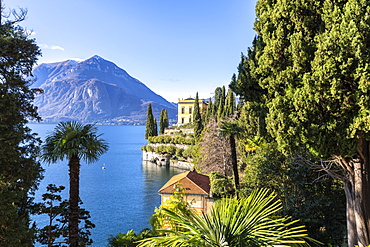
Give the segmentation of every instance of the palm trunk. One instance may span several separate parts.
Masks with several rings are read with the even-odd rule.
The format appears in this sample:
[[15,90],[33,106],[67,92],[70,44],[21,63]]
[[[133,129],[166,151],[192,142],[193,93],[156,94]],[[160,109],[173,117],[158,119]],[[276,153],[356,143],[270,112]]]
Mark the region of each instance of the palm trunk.
[[232,135],[230,135],[230,139],[231,157],[232,165],[234,176],[235,185],[236,189],[236,196],[238,192],[240,186],[239,185],[239,178],[237,162],[236,146],[236,142],[234,136]]
[[79,247],[79,231],[78,227],[79,213],[79,183],[80,163],[80,159],[76,156],[72,156],[69,162],[69,176],[70,180],[69,197],[70,208],[69,217],[69,223],[68,227],[69,233],[69,247]]

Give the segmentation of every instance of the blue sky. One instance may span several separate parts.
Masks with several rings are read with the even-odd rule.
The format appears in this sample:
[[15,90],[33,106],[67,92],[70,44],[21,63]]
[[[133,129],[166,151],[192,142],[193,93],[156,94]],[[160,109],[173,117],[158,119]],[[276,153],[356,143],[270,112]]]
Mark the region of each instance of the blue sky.
[[255,9],[256,0],[109,0],[105,1],[97,0],[2,0],[7,9],[20,7],[28,9],[27,19],[21,25],[34,32],[33,36],[42,49],[43,56],[39,58],[39,64],[66,60],[71,58],[86,59],[94,55],[98,55],[116,64],[127,71],[130,75],[138,79],[155,92],[170,101],[177,102],[178,98],[194,97],[197,91],[200,98],[209,98],[216,87],[229,84],[231,76],[235,73],[242,52],[246,52],[254,37],[253,23],[255,19]]

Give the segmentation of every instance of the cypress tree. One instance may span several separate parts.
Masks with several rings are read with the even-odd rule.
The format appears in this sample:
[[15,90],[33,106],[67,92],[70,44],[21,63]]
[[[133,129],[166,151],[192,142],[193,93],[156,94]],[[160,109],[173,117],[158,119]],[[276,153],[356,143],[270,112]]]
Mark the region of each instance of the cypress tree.
[[227,117],[232,116],[234,114],[236,107],[235,97],[234,94],[230,88],[228,91],[228,93],[226,98],[225,111],[224,115]]
[[147,139],[151,136],[156,136],[156,124],[152,111],[152,105],[150,104],[148,104],[147,112],[146,127],[145,135],[145,139]]
[[213,108],[212,99],[210,98],[208,102],[208,104],[205,116],[204,117],[204,124],[205,126],[207,122],[208,123],[211,117],[213,117]]
[[[368,174],[370,174],[370,91],[369,87],[370,15],[368,1],[349,0],[343,1],[301,0],[281,1],[259,0],[256,6],[257,21],[255,23],[255,29],[263,42],[263,46],[257,52],[257,67],[255,75],[251,77],[252,81],[256,79],[264,95],[253,94],[260,97],[260,102],[264,101],[268,113],[265,118],[268,133],[276,140],[280,150],[289,155],[298,147],[305,147],[314,155],[324,160],[331,160],[327,170],[328,174],[343,180],[347,202],[348,246],[358,245],[362,247],[370,244],[370,180]],[[335,170],[329,169],[335,165],[337,166]],[[336,170],[341,170],[340,174],[336,174]]]
[[217,116],[218,120],[222,120],[225,116],[225,96],[226,98],[225,93],[226,93],[225,86],[223,86],[222,89],[221,94],[219,100],[219,102],[217,106]]
[[[36,63],[37,58],[40,54],[40,50],[33,39],[29,39],[26,30],[17,25],[17,21],[6,21],[0,25],[0,246],[33,246],[34,237],[34,230],[30,226],[30,215],[33,198],[33,194],[41,178],[42,169],[40,164],[37,159],[40,148],[40,141],[27,125],[29,120],[41,120],[33,104],[35,90],[30,89],[30,79],[32,68]],[[21,21],[25,16],[20,16]]]
[[217,87],[215,90],[214,95],[214,102],[212,112],[213,110],[213,114],[216,118],[217,121],[218,106],[219,107],[221,101],[222,95],[222,89],[221,87]]
[[165,128],[169,127],[169,123],[168,112],[169,111],[165,110],[163,123],[164,127]]
[[197,91],[194,105],[193,117],[194,133],[196,137],[199,137],[203,129],[203,125],[202,121],[201,116],[199,105],[199,102],[198,93]]
[[166,128],[167,128],[169,124],[168,117],[168,115],[167,110],[163,109],[162,108],[160,115],[160,123],[159,121],[160,126],[159,133],[160,135],[164,134],[165,127]]
[[154,136],[157,136],[158,134],[158,126],[156,118],[154,118]]

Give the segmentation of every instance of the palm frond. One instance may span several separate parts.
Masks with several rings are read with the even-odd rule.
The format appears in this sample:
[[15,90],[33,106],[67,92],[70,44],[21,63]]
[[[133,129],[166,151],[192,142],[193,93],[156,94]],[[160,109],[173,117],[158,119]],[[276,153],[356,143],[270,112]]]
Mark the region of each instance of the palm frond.
[[97,134],[98,130],[96,126],[92,124],[88,124],[84,125],[76,121],[60,122],[51,134],[47,136],[44,144],[42,147],[43,152],[42,157],[43,160],[48,163],[54,163],[59,160],[69,159],[74,156],[76,156],[88,163],[94,162],[104,153],[108,150],[108,145],[104,140],[100,138],[101,135]]
[[[242,199],[228,198],[222,199],[215,203],[211,210],[208,214],[203,213],[199,214],[193,211],[191,215],[174,212],[164,208],[164,214],[180,225],[183,231],[179,231],[163,229],[159,231],[167,236],[145,239],[140,242],[139,246],[233,246],[237,247],[250,246],[309,246],[306,240],[310,240],[307,236],[304,226],[294,226],[299,221],[293,221],[288,217],[279,217],[275,216],[276,212],[281,209],[282,205],[280,201],[276,199],[276,195],[265,189],[255,191],[247,198]],[[195,243],[199,245],[192,245]]]

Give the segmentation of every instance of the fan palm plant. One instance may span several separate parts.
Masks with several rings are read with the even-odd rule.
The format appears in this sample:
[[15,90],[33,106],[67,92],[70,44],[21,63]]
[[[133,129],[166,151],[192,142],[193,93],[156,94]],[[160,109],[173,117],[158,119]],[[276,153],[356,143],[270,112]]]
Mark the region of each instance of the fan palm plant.
[[275,194],[269,192],[265,189],[255,191],[247,198],[240,199],[232,198],[224,198],[216,202],[208,214],[204,213],[200,214],[193,212],[190,217],[186,214],[176,213],[167,209],[163,209],[165,214],[174,221],[175,221],[185,230],[179,231],[162,229],[158,231],[167,235],[163,236],[150,238],[140,241],[138,246],[143,247],[161,246],[166,247],[186,246],[209,247],[233,247],[256,246],[310,246],[307,242],[308,238],[304,226],[292,226],[298,221],[291,221],[289,217],[276,217],[276,212],[282,208],[281,200],[277,200]]
[[69,245],[74,247],[79,245],[78,241],[79,237],[78,231],[79,211],[79,185],[80,161],[81,159],[87,163],[92,163],[98,160],[100,156],[108,150],[108,145],[104,140],[100,138],[101,135],[97,134],[97,127],[92,124],[88,124],[84,125],[76,121],[60,122],[51,134],[47,136],[45,142],[42,147],[43,152],[42,157],[43,160],[48,163],[55,163],[59,160],[63,161],[65,159],[69,160],[69,179],[70,183],[69,192],[69,200],[70,204],[68,230],[69,232]]

